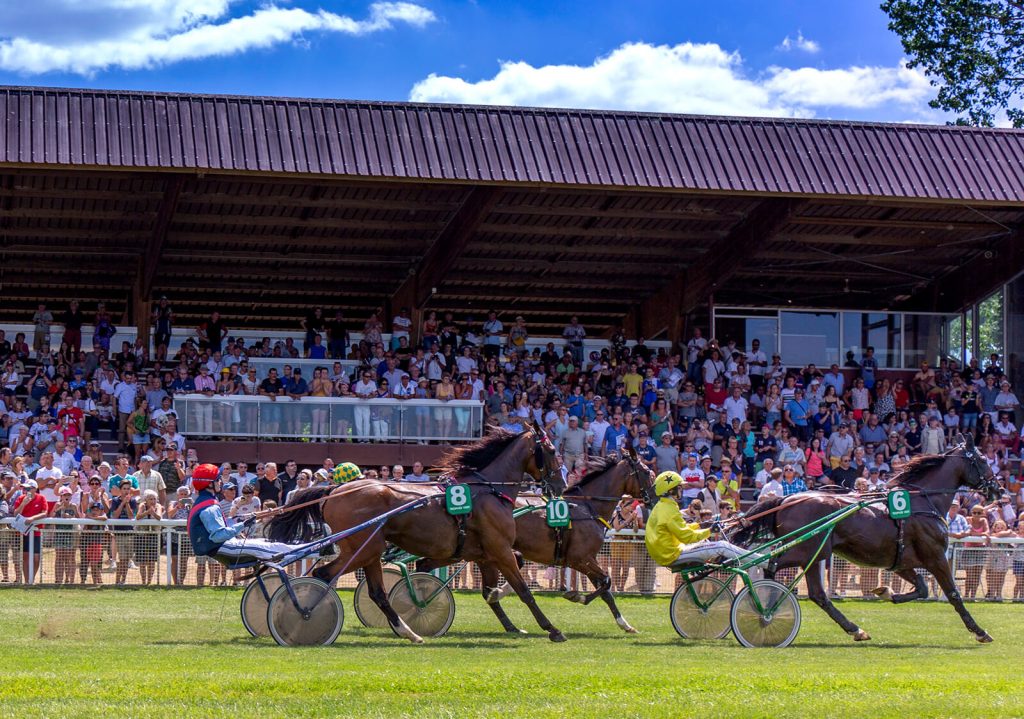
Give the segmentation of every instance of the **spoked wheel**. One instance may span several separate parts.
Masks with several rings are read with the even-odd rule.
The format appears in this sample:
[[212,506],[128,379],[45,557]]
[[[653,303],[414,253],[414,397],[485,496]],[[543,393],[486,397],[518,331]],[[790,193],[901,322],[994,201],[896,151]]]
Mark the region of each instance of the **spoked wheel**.
[[685,583],[676,590],[670,605],[670,615],[673,627],[681,637],[689,639],[721,639],[730,632],[730,610],[733,600],[733,593],[721,580],[711,577],[706,577],[689,584]]
[[[358,619],[365,627],[378,628],[388,628],[389,624],[387,618],[370,597],[367,583],[364,578],[358,583],[353,596],[353,608]],[[385,594],[389,593],[395,584],[401,580],[401,571],[391,568],[384,568],[383,573],[383,585]]]
[[267,621],[271,635],[281,646],[301,646],[328,645],[335,641],[343,626],[343,607],[337,592],[329,585],[315,578],[304,577],[291,580],[290,585],[298,602],[297,608],[286,586],[279,587],[271,599],[267,613]]
[[[281,580],[277,573],[272,571],[263,574],[257,579],[253,579],[246,587],[241,598],[241,617],[246,630],[254,637],[266,637],[271,635],[267,621],[269,600],[281,585]],[[262,589],[259,583],[262,578]]]
[[[440,579],[428,573],[417,572],[409,574],[409,583],[401,579],[390,591],[388,597],[389,602],[396,612],[416,634],[425,637],[442,637],[453,623],[455,612],[455,604],[452,592]],[[416,596],[425,606],[419,607],[410,595],[409,584],[410,582]]]
[[739,591],[733,603],[730,616],[732,629],[738,641],[745,647],[785,647],[792,643],[798,634],[801,623],[801,611],[797,599],[785,585],[771,580],[760,580]]

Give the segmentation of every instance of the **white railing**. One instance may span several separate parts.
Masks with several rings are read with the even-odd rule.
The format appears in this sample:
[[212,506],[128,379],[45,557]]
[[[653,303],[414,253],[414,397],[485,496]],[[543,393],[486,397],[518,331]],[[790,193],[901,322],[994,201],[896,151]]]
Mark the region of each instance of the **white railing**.
[[[193,586],[200,584],[231,584],[241,579],[240,573],[225,572],[215,560],[194,556],[182,520],[153,521],[66,519],[46,519],[35,524],[32,530],[41,529],[41,555],[35,552],[33,542],[26,542],[28,575],[35,575],[35,584],[93,583],[134,585]],[[954,539],[949,550],[957,587],[966,599],[1008,600],[1020,595],[1017,584],[1024,581],[1024,539],[991,539],[991,546],[974,548]],[[649,559],[642,531],[609,532],[597,560],[611,578],[613,591],[620,594],[671,594],[678,585],[678,576]],[[831,595],[847,598],[874,598],[873,588],[889,585],[894,593],[911,591],[911,585],[887,570],[858,567],[833,556],[827,579]],[[526,562],[522,572],[532,588],[539,591],[592,590],[589,581],[577,572]],[[22,536],[10,527],[11,519],[0,520],[0,570],[8,581],[25,582],[18,563],[22,561]],[[474,565],[453,580],[453,588],[480,589],[482,578]],[[931,600],[944,600],[932,576],[925,574]],[[339,580],[339,587],[354,588],[359,576],[349,574]],[[797,570],[787,569],[776,573],[779,580],[789,581]],[[295,563],[288,571],[302,573],[312,560]],[[723,573],[721,577],[737,590],[739,579]],[[109,568],[111,559],[116,557],[118,569]],[[801,582],[799,592],[806,598],[806,585]]]
[[179,431],[187,437],[205,437],[209,436],[241,438],[274,437],[320,441],[461,441],[479,438],[483,430],[483,404],[472,400],[376,399],[302,397],[296,400],[286,397],[271,398],[262,396],[186,394],[175,396],[174,400],[179,419]]

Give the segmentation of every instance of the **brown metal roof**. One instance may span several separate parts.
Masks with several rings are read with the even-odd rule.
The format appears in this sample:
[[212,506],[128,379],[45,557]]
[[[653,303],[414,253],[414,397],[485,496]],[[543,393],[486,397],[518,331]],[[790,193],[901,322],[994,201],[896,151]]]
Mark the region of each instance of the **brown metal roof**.
[[203,170],[232,173],[278,173],[361,178],[484,183],[517,183],[675,190],[1005,203],[1024,201],[1024,131],[783,119],[728,118],[564,110],[454,106],[10,87],[0,89],[0,165]]

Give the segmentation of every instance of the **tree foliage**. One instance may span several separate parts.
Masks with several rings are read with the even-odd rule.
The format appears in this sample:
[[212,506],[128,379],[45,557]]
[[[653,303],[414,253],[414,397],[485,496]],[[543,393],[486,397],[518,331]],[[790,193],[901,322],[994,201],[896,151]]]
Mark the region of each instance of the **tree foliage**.
[[929,105],[958,114],[958,123],[991,126],[1002,111],[1016,127],[1024,127],[1024,0],[884,0],[880,7],[890,17],[889,28],[900,37],[911,67],[921,67],[932,79],[932,84],[940,89]]

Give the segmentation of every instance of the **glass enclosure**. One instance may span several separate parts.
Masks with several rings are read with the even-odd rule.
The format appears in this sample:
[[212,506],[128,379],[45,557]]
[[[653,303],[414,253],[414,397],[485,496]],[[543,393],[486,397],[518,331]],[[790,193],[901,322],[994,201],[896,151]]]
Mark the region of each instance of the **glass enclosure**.
[[792,311],[780,311],[779,316],[781,354],[786,364],[799,365],[813,364],[826,367],[834,363],[840,363],[840,325],[838,312]]
[[867,347],[873,347],[875,358],[880,368],[895,368],[901,366],[902,339],[902,315],[893,313],[872,313],[842,312],[843,332],[843,365],[851,358],[859,363],[864,355]]

